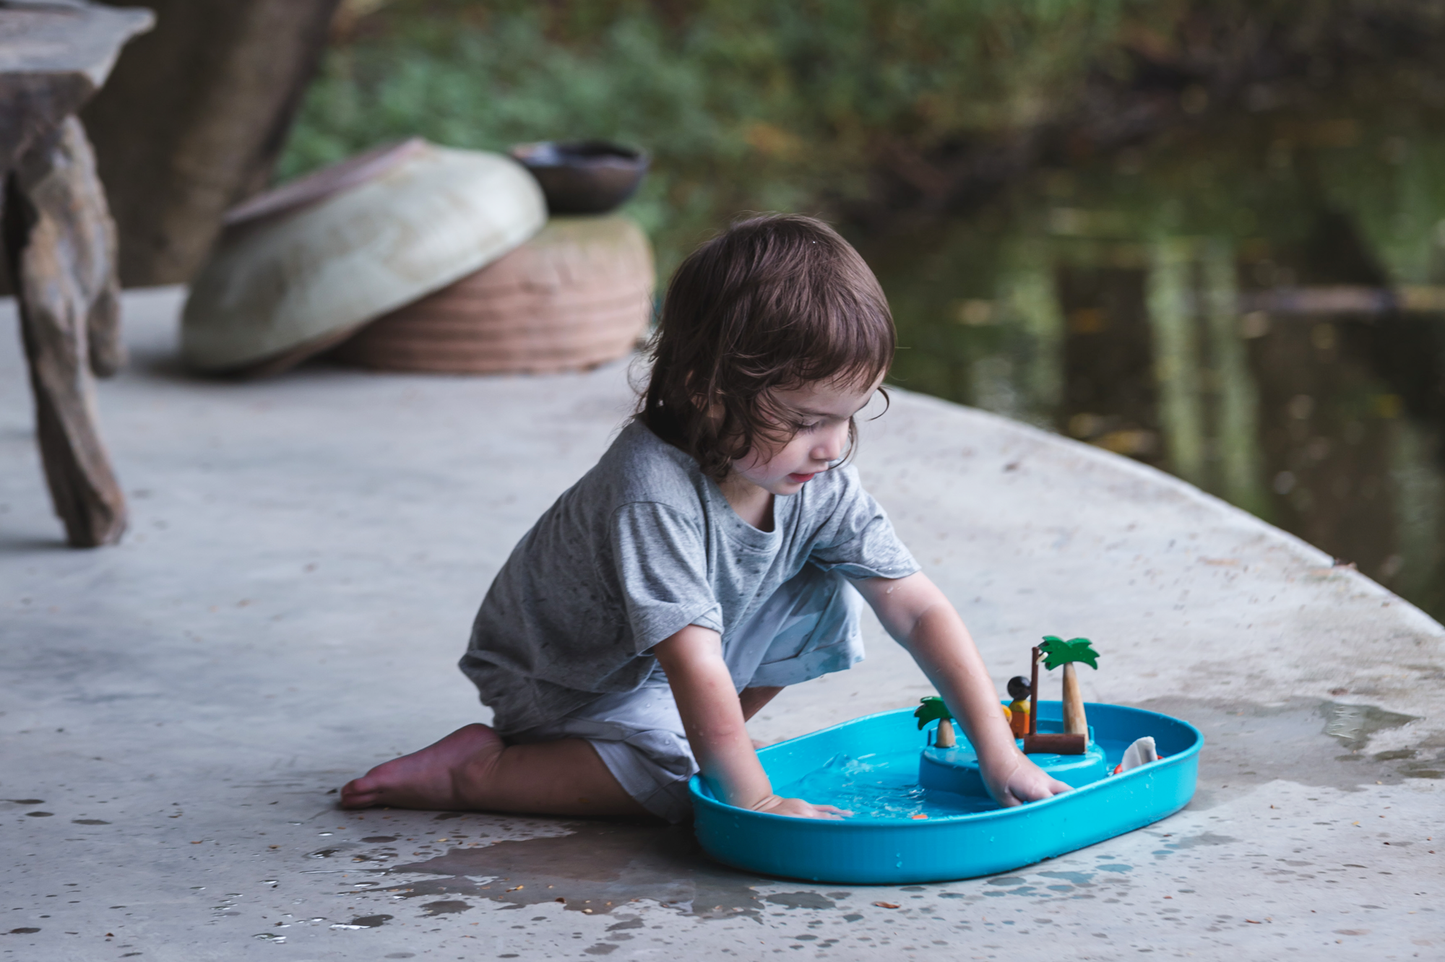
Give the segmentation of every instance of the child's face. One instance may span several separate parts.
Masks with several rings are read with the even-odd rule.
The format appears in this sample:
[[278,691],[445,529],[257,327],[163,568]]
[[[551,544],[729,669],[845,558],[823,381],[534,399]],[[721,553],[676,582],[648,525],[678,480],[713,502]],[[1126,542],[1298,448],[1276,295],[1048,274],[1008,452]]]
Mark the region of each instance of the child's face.
[[734,473],[742,479],[775,495],[794,495],[818,473],[828,470],[831,463],[842,457],[847,449],[850,419],[869,402],[882,380],[882,375],[870,385],[842,384],[835,381],[815,382],[796,388],[774,391],[772,398],[787,420],[780,426],[793,433],[792,439],[780,446],[756,447],[745,457],[733,462]]

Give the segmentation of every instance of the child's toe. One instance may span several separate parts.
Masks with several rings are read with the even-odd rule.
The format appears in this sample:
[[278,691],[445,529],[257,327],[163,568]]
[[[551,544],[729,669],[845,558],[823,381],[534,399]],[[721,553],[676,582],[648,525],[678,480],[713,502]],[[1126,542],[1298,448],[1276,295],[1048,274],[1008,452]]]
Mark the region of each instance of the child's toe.
[[353,780],[344,785],[340,793],[340,803],[343,807],[352,808],[367,807],[375,803],[379,795],[379,791],[375,787],[365,784],[365,778]]

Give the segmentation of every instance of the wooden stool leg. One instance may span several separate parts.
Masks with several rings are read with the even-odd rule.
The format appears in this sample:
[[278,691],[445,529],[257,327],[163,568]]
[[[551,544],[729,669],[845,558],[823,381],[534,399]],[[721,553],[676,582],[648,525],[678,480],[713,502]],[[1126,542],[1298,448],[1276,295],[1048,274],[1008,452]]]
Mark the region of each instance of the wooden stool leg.
[[126,526],[127,508],[97,429],[93,373],[111,373],[121,362],[117,333],[118,295],[114,264],[114,230],[95,169],[93,154],[78,120],[69,118],[54,139],[29,152],[13,172],[6,195],[6,248],[18,296],[23,338],[37,410],[37,437],[53,503],[73,547],[91,547],[118,542]]

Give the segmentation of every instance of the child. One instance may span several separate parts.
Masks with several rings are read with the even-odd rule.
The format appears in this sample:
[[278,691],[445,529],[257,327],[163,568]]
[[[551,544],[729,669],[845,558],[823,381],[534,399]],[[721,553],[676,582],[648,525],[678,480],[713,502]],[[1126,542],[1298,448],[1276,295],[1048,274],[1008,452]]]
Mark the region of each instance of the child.
[[426,749],[380,765],[343,788],[342,805],[486,810],[567,815],[654,815],[676,823],[691,815],[686,781],[699,769],[719,798],[745,808],[799,817],[838,818],[846,811],[774,794],[743,724],[783,688],[860,661],[859,606],[866,599],[891,635],[914,656],[977,748],[987,789],[1004,806],[1045,798],[1069,788],[1045,775],[1017,750],[978,652],[954,608],[923,573],[846,460],[856,440],[854,417],[878,391],[894,352],[894,330],[884,295],[860,256],[827,225],[803,216],[765,216],[739,222],[685,259],[667,291],[648,384],[638,412],[594,468],[559,498],[515,548],[482,602],[462,668],[494,711],[493,726],[467,725]]

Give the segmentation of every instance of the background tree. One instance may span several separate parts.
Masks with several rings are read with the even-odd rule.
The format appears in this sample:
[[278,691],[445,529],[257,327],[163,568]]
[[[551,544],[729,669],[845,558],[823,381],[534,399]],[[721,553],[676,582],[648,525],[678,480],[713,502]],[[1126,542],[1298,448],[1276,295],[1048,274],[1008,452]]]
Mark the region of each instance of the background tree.
[[143,0],[112,0],[112,6],[147,6],[158,15],[155,30],[131,44],[121,56],[108,84],[82,113],[118,230],[121,280],[126,287],[186,282],[207,255],[227,208],[268,185],[304,92],[322,53],[338,0]]
[[1257,108],[1259,83],[1297,87],[1305,99],[1330,75],[1417,75],[1432,88],[1439,83],[1445,6],[1407,0],[1056,0],[1010,4],[983,0],[703,0],[682,4],[667,0],[348,0],[347,10],[373,9],[337,34],[282,163],[284,175],[297,174],[384,141],[418,134],[451,146],[496,150],[527,139],[598,136],[628,140],[653,152],[654,168],[630,209],[655,241],[661,278],[703,238],[743,210],[791,209],[823,213],[855,235],[911,234],[935,216],[971,211],[1037,166],[1077,163],[1205,122],[1215,112]]

